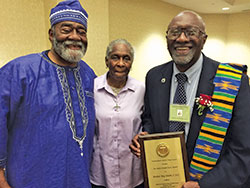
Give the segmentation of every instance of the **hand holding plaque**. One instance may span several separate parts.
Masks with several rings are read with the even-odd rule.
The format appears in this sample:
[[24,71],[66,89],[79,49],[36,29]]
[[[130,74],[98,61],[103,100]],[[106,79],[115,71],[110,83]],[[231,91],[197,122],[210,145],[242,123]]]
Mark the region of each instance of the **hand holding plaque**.
[[146,188],[180,188],[185,182],[189,180],[188,167],[186,154],[186,150],[183,132],[170,132],[172,133],[152,134],[143,136],[139,136],[139,139],[141,147],[141,152],[143,165],[145,184]]

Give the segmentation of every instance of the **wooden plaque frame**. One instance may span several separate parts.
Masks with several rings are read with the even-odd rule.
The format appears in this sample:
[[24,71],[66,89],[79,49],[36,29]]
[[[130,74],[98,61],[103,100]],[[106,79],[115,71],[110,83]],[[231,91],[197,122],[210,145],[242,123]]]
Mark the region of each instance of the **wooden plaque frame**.
[[[190,180],[186,149],[185,139],[184,136],[184,132],[170,132],[166,133],[150,134],[142,136],[139,136],[139,140],[141,148],[142,163],[144,175],[144,184],[145,188],[156,188],[164,186],[164,187],[175,188],[180,187],[180,185],[189,180]],[[180,177],[180,182],[175,180]],[[171,171],[170,174],[167,172]],[[158,183],[151,183],[156,182]],[[171,153],[171,155],[168,154]]]

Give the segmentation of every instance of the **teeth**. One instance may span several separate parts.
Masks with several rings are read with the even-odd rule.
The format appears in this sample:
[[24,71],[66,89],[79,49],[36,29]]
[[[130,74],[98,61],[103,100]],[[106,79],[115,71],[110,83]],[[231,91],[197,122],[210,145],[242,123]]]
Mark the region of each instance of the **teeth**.
[[178,47],[175,49],[180,50],[185,50],[190,48],[187,47]]

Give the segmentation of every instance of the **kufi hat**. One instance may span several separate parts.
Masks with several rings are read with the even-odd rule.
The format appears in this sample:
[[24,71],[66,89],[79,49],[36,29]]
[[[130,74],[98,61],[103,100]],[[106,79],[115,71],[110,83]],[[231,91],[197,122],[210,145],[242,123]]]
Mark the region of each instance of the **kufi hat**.
[[53,8],[51,10],[50,16],[50,20],[51,26],[63,21],[71,21],[79,23],[85,26],[86,30],[87,28],[87,23],[88,15],[87,13],[81,5],[79,1],[80,0],[66,0],[59,3]]

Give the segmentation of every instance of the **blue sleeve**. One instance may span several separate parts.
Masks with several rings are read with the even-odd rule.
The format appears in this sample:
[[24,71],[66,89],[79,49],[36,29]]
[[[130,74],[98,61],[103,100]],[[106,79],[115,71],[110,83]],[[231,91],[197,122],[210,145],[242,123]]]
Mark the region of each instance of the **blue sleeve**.
[[0,112],[0,163],[0,167],[2,167],[6,166],[7,156],[7,150],[8,134],[11,128],[11,124],[14,120],[15,113],[18,107],[22,94],[21,88],[19,83],[20,83],[17,78],[19,74],[18,75],[18,70],[14,67],[12,63],[6,65],[0,69],[0,107],[1,105]]

